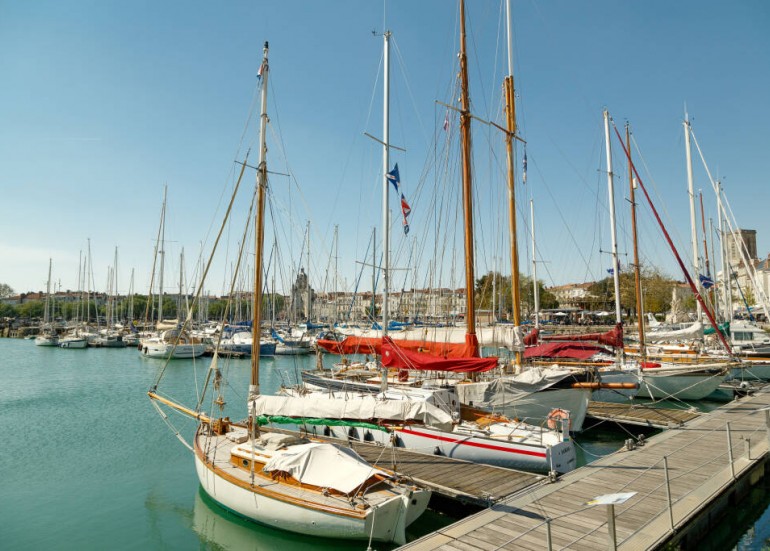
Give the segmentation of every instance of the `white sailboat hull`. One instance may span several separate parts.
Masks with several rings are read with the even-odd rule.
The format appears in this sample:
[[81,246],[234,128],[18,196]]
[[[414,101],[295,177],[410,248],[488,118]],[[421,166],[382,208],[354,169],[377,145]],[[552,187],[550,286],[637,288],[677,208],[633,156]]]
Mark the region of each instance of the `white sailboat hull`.
[[181,344],[176,346],[176,348],[172,345],[164,343],[143,343],[140,352],[145,356],[155,358],[167,358],[170,356],[174,359],[187,359],[199,357],[205,352],[205,344]]
[[72,338],[64,338],[59,341],[58,346],[61,348],[78,349],[82,349],[87,348],[88,344],[87,339],[78,337],[74,337]]
[[542,424],[546,422],[550,413],[555,409],[563,409],[569,411],[571,424],[570,431],[579,432],[583,430],[583,425],[587,412],[589,402],[591,398],[591,390],[586,389],[556,388],[536,392],[520,398],[503,406],[495,411],[508,417],[521,419],[532,424]]
[[42,335],[38,335],[40,336],[35,337],[35,346],[58,346],[58,337],[54,336]]
[[712,394],[726,378],[727,373],[713,373],[694,370],[689,372],[681,370],[663,370],[657,373],[655,369],[644,369],[638,395],[640,397],[658,399],[674,398],[682,400],[701,400]]
[[[639,392],[639,387],[630,389],[605,389],[593,390],[591,398],[592,401],[612,403],[625,403],[637,396]],[[602,383],[625,383],[640,384],[640,374],[638,368],[632,369],[616,369],[600,372],[600,378]]]
[[207,494],[222,506],[250,520],[276,528],[292,532],[314,536],[339,539],[369,539],[402,544],[406,541],[404,529],[426,509],[430,496],[430,491],[419,490],[407,495],[394,492],[392,499],[372,507],[364,514],[354,516],[324,511],[307,505],[302,499],[287,500],[275,498],[222,477],[219,472],[235,469],[216,469],[202,460],[197,452],[195,458],[196,471],[202,487]]
[[[416,452],[431,455],[439,455],[461,460],[519,470],[545,473],[553,470],[560,473],[566,473],[576,468],[576,458],[574,444],[570,441],[556,442],[551,445],[531,443],[527,444],[505,439],[491,439],[478,433],[474,436],[471,431],[445,431],[426,426],[413,425],[394,429],[392,435],[388,432],[351,427],[334,426],[326,427],[325,434],[341,439],[350,439],[365,442],[376,442],[385,446],[401,447]],[[312,431],[312,427],[305,428]]]

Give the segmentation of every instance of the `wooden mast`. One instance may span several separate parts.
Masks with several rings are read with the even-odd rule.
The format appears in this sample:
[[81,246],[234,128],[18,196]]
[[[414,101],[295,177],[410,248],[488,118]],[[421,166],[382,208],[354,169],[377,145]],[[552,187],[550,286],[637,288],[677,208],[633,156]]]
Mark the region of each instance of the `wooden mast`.
[[[710,260],[707,243],[707,236],[704,211],[702,191],[699,190],[700,211],[703,236],[703,244],[706,276],[710,278],[711,277]],[[716,312],[716,307],[717,303],[714,299],[714,294],[713,287],[706,291],[713,306]]]
[[464,217],[466,298],[466,344],[472,347],[470,351],[473,356],[478,356],[478,345],[475,332],[476,323],[475,310],[475,289],[473,231],[473,216],[470,121],[471,120],[467,66],[465,20],[465,9],[464,0],[460,0],[460,52],[459,56],[460,66],[461,96],[460,128],[462,152],[462,184]]
[[[505,77],[503,86],[507,128],[506,138],[508,206],[509,212],[509,236],[511,263],[511,281],[512,311],[515,339],[514,346],[516,346],[514,364],[515,371],[520,373],[522,362],[522,354],[519,348],[521,344],[520,327],[520,300],[519,277],[519,264],[517,244],[516,209],[515,184],[515,160],[513,148],[513,142],[516,132],[515,104],[510,35],[510,24],[508,24],[509,68],[509,75]],[[508,23],[510,23],[510,12],[509,3],[506,3]]]
[[628,124],[626,124],[626,148],[629,153],[628,169],[631,211],[634,263],[635,289],[636,304],[639,339],[640,360],[644,363],[646,356],[643,311],[643,305],[640,270],[640,265],[638,251],[638,242],[635,195],[635,184],[630,156],[630,132]]
[[[260,142],[257,176],[257,207],[255,217],[255,265],[252,312],[252,339],[251,372],[249,395],[250,399],[259,394],[259,359],[261,313],[262,265],[264,241],[264,219],[265,193],[267,185],[266,150],[267,97],[268,81],[268,42],[264,42],[263,59],[261,67],[262,88],[261,93]],[[251,412],[249,418],[250,432],[253,434],[256,427]]]

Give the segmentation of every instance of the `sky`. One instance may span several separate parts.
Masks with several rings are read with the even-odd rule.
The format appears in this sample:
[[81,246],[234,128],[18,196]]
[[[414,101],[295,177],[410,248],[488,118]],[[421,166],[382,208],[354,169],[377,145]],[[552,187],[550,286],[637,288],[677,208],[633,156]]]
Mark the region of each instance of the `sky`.
[[[277,288],[287,289],[299,265],[308,270],[316,290],[372,288],[365,262],[373,226],[382,237],[382,147],[364,133],[382,139],[382,31],[391,30],[390,142],[392,163],[399,163],[401,188],[411,208],[409,235],[404,235],[398,200],[391,196],[391,287],[463,286],[457,115],[443,104],[457,105],[458,3],[449,0],[249,1],[0,1],[0,280],[19,292],[45,290],[50,258],[55,288],[76,290],[81,259],[90,256],[91,289],[106,290],[117,251],[117,291],[126,294],[133,271],[135,292],[146,293],[150,282],[164,190],[168,188],[164,251],[167,291],[177,287],[182,263],[186,288],[193,286],[200,253],[208,255],[247,150],[252,149],[248,164],[256,164],[259,69],[264,41],[269,41],[268,114],[268,168],[271,172],[267,255],[276,241]],[[513,0],[512,35],[519,135],[526,143],[527,183],[522,182],[523,141],[517,147],[518,241],[521,271],[528,274],[532,263],[529,200],[534,202],[538,278],[548,286],[602,279],[611,263],[602,110],[607,108],[620,131],[630,123],[639,172],[685,260],[692,257],[683,128],[685,108],[712,176],[721,180],[739,227],[756,230],[759,257],[770,254],[768,128],[770,124],[770,4],[762,0],[731,2],[696,0],[639,2],[599,0],[593,2]],[[470,90],[472,105],[477,277],[491,269],[510,274],[503,141],[499,131],[478,121],[503,122],[500,87],[507,70],[504,6],[499,0],[467,1]],[[249,168],[205,289],[217,295],[228,289],[254,183],[254,171]],[[642,263],[682,279],[646,204],[638,198]],[[627,169],[616,141],[613,150],[620,261],[626,270],[631,254]],[[702,189],[706,220],[717,221],[714,194],[697,150],[693,154],[696,195]],[[310,265],[301,255],[308,220],[310,224]]]

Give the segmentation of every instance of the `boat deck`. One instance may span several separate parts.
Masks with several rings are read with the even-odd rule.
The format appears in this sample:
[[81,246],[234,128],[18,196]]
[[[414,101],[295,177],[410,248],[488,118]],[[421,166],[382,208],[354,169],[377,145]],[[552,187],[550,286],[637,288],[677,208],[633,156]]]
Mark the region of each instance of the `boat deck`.
[[[498,502],[487,509],[402,547],[410,551],[442,550],[555,549],[586,550],[614,548],[631,550],[656,549],[668,544],[696,549],[698,539],[704,537],[720,514],[728,514],[741,493],[761,479],[769,457],[770,413],[770,391],[762,390],[752,396],[737,400],[692,420],[683,426],[665,431],[649,439],[644,446],[631,450],[621,450],[563,476],[555,484],[543,484]],[[613,505],[589,505],[591,501],[603,494],[633,493],[626,502]],[[611,526],[615,527],[615,543],[611,537]]]
[[590,402],[587,413],[588,417],[595,420],[616,422],[622,424],[640,426],[663,429],[679,427],[700,417],[701,413],[692,409],[681,409],[653,407],[648,404],[638,403],[623,404],[602,402]]

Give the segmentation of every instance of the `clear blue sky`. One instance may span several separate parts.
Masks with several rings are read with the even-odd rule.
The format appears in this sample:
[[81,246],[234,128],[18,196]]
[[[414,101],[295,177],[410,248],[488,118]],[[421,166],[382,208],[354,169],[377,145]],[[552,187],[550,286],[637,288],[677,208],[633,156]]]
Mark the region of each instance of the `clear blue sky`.
[[[394,199],[394,264],[405,266],[412,244],[435,240],[428,215],[435,207],[434,134],[441,140],[445,109],[434,102],[451,102],[457,53],[457,3],[448,0],[155,2],[0,0],[0,280],[20,292],[44,289],[49,256],[63,290],[77,287],[78,258],[90,239],[96,287],[104,289],[116,246],[119,251],[119,292],[126,293],[132,267],[137,292],[147,291],[164,184],[168,184],[168,272],[178,273],[178,252],[185,247],[188,277],[210,226],[221,217],[220,197],[233,183],[234,162],[256,140],[255,124],[243,133],[253,102],[263,41],[270,41],[270,169],[294,174],[296,184],[276,174],[270,179],[280,218],[285,273],[297,258],[306,221],[311,219],[311,281],[320,290],[336,224],[340,233],[340,272],[350,288],[374,224],[380,226],[380,148],[362,133],[381,136],[381,38],[371,31],[394,31],[391,142],[408,150],[394,154],[412,210],[410,237],[403,238]],[[682,122],[685,102],[712,173],[722,179],[740,227],[758,230],[759,256],[770,254],[769,185],[770,2],[757,1],[595,2],[515,0],[513,4],[518,113],[529,161],[528,184],[519,183],[521,247],[528,249],[528,198],[535,198],[540,266],[538,276],[549,285],[600,279],[611,262],[599,250],[609,250],[600,112],[606,105],[620,127],[629,120],[648,170],[641,171],[686,258],[691,257]],[[476,116],[501,121],[499,89],[506,65],[500,1],[468,1],[471,98]],[[504,219],[500,145],[492,155],[486,142],[500,137],[476,124],[474,148],[479,187],[477,275],[494,266],[493,257],[502,257]],[[639,215],[644,261],[680,277],[645,207]],[[622,260],[629,251],[625,168],[615,146]],[[696,189],[703,189],[707,217],[715,217],[713,193],[695,154]],[[441,284],[462,286],[461,268],[443,271]],[[231,252],[241,230],[239,222],[226,234]],[[209,287],[216,294],[223,288],[223,267]],[[420,246],[423,273],[432,254]],[[522,252],[522,271],[528,272],[529,252]],[[452,267],[446,252],[441,264]],[[457,192],[438,191],[453,199]]]

